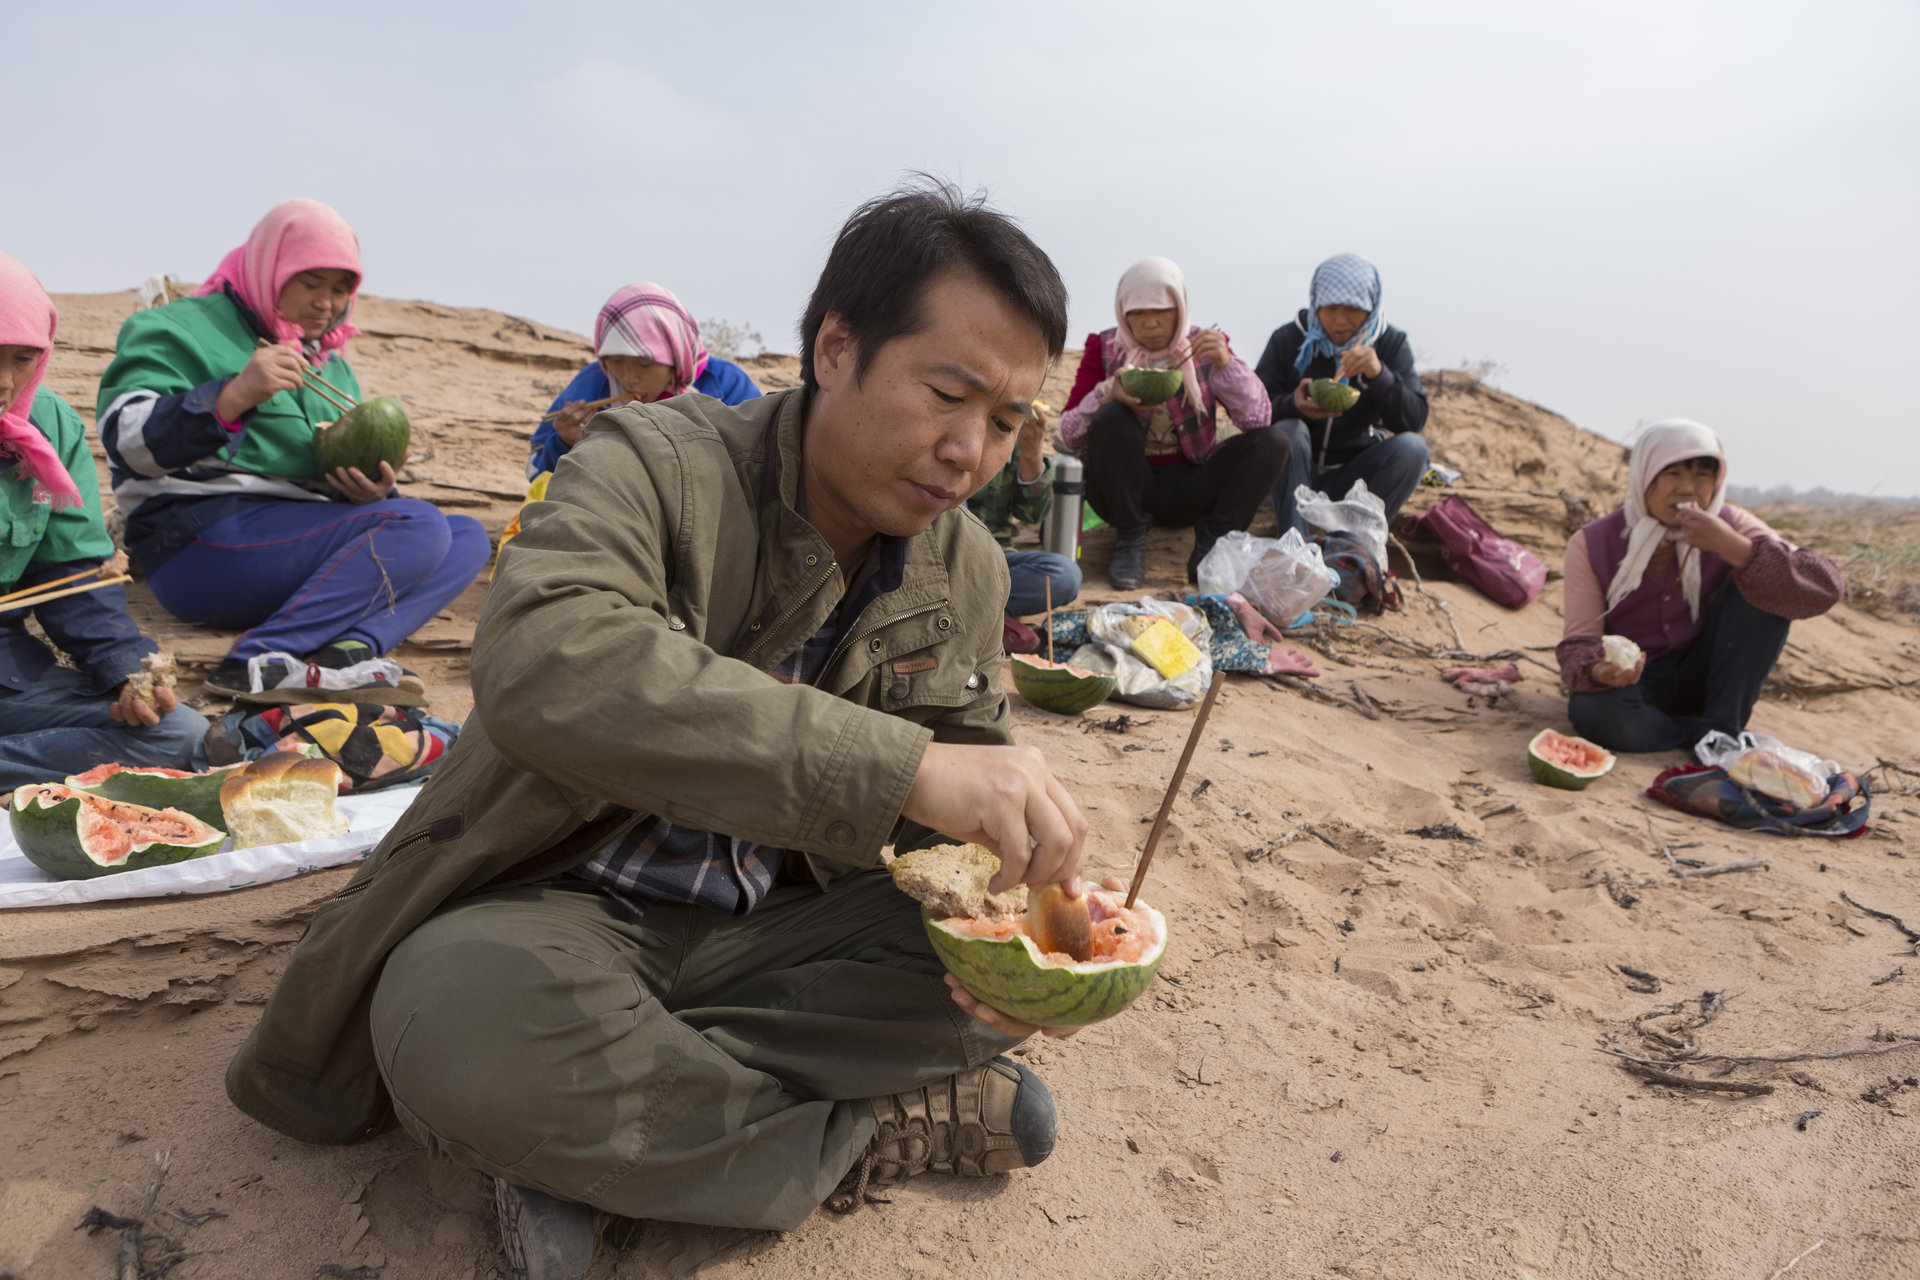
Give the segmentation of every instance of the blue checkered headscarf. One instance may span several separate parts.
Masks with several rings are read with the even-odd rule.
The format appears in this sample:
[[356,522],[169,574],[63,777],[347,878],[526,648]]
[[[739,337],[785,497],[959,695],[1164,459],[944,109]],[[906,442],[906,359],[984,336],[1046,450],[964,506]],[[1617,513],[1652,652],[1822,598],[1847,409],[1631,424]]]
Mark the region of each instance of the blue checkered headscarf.
[[[1385,327],[1380,307],[1381,289],[1379,274],[1373,264],[1355,254],[1345,253],[1326,260],[1315,269],[1310,286],[1310,304],[1306,314],[1306,337],[1293,366],[1302,375],[1318,355],[1333,357],[1355,345],[1372,345]],[[1368,318],[1359,331],[1346,344],[1336,345],[1322,328],[1318,313],[1320,308],[1335,305],[1355,306],[1368,312]]]

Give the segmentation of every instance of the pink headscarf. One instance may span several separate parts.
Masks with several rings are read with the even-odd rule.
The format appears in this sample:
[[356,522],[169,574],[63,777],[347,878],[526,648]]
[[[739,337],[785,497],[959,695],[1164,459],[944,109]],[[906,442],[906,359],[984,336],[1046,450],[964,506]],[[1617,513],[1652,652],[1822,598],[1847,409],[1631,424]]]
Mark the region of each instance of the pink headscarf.
[[[282,202],[267,213],[253,229],[245,243],[229,252],[194,296],[212,295],[229,285],[274,340],[300,342],[317,365],[325,353],[341,347],[360,331],[349,321],[360,283],[361,269],[357,236],[333,209],[312,199],[298,198]],[[315,342],[307,342],[298,326],[284,319],[276,309],[282,289],[293,276],[316,269],[341,269],[353,273],[356,281],[341,319]]]
[[29,417],[35,397],[49,363],[57,325],[57,311],[37,278],[23,264],[0,252],[0,344],[39,348],[40,354],[27,381],[0,410],[0,467],[16,467],[31,484],[36,502],[45,494],[56,509],[82,505],[80,492],[46,435],[33,425]]
[[[1147,257],[1133,264],[1122,276],[1116,291],[1117,343],[1125,364],[1140,367],[1178,367],[1183,373],[1183,389],[1196,414],[1205,417],[1206,411],[1199,376],[1190,354],[1177,366],[1166,366],[1164,361],[1176,351],[1187,349],[1189,339],[1187,285],[1178,265],[1163,257]],[[1127,321],[1127,311],[1170,308],[1176,311],[1168,345],[1151,351],[1135,341]]]
[[699,324],[668,287],[652,282],[634,282],[616,291],[602,307],[595,321],[595,356],[635,356],[674,368],[674,382],[667,395],[684,394],[705,370],[711,357],[699,340]]

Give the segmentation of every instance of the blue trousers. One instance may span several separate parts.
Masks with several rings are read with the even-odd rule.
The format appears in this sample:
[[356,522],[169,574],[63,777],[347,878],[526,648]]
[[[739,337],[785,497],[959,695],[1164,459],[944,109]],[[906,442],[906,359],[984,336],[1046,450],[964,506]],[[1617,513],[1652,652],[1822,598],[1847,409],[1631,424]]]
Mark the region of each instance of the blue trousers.
[[1076,598],[1082,582],[1079,566],[1066,556],[1046,551],[1007,551],[1006,556],[1012,582],[1006,612],[1016,618],[1042,613],[1047,606],[1047,583],[1051,580],[1051,602],[1057,609]]
[[372,503],[261,501],[209,526],[196,541],[166,562],[149,580],[156,597],[169,612],[189,622],[245,631],[228,655],[242,659],[277,650],[303,656],[337,639],[356,639],[385,655],[456,598],[483,569],[492,551],[485,529],[472,517],[445,514],[426,501],[392,498]]
[[1690,748],[1711,729],[1737,736],[1746,726],[1767,677],[1783,649],[1791,622],[1752,606],[1729,579],[1708,603],[1703,631],[1687,650],[1647,661],[1640,682],[1624,688],[1570,694],[1568,713],[1577,734],[1613,751],[1639,753]]
[[0,690],[0,793],[28,783],[58,781],[103,763],[185,769],[209,726],[205,717],[186,706],[179,706],[151,728],[124,725],[111,719],[111,696],[92,691],[92,679],[70,668],[53,666],[25,690]]
[[1295,526],[1305,538],[1309,527],[1297,511],[1294,496],[1297,485],[1304,484],[1337,500],[1343,498],[1358,480],[1365,479],[1370,492],[1382,498],[1389,527],[1430,466],[1430,449],[1421,434],[1401,432],[1373,444],[1350,459],[1323,470],[1316,467],[1305,422],[1289,418],[1275,424],[1269,430],[1285,432],[1293,444],[1287,465],[1271,496],[1280,532]]

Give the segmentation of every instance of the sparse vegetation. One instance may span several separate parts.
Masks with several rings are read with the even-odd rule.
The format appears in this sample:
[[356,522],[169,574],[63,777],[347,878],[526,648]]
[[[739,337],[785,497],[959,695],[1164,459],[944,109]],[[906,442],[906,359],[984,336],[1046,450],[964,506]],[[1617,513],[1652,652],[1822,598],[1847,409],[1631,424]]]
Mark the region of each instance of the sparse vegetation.
[[1757,503],[1752,509],[1768,524],[1798,544],[1818,549],[1833,557],[1847,575],[1847,601],[1870,612],[1920,615],[1920,504],[1892,502],[1821,502],[1789,500]]
[[758,331],[722,318],[699,321],[701,340],[711,355],[728,360],[736,360],[757,356],[764,351],[764,342]]

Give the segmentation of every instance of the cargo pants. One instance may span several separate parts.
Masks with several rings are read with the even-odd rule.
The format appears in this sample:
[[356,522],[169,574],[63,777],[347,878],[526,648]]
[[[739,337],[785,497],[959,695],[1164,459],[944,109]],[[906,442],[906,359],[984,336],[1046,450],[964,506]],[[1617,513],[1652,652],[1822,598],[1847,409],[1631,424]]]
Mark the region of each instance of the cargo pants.
[[786,1231],[800,1226],[858,1159],[876,1128],[866,1098],[918,1088],[975,1066],[1018,1043],[979,1024],[953,1003],[913,903],[880,870],[845,877],[824,894],[812,885],[780,885],[743,918],[692,907],[653,904],[637,919],[598,891],[564,882],[488,893],[463,900],[425,922],[392,951],[376,988],[370,1015],[378,1062],[403,1127],[431,1151],[511,1182],[627,1217]]

